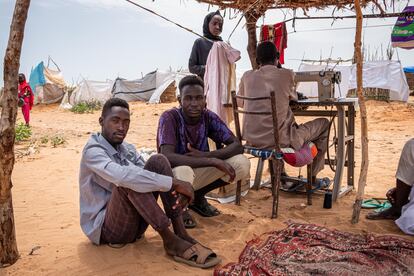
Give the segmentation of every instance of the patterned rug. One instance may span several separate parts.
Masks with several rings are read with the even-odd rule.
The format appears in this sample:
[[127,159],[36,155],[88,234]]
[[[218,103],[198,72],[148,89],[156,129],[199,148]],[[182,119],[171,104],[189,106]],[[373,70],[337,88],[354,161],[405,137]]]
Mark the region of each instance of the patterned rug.
[[215,269],[214,274],[218,276],[227,275],[414,275],[414,242],[394,236],[388,235],[355,234],[334,230],[311,224],[304,224],[288,222],[288,227],[282,230],[267,233],[248,242],[239,259],[239,263],[231,263]]

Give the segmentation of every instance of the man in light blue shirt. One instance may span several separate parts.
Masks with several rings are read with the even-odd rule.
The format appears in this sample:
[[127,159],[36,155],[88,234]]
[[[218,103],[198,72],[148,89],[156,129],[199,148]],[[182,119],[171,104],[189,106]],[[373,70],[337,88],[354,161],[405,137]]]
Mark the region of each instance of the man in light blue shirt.
[[[99,122],[103,132],[92,135],[84,148],[81,161],[79,182],[80,186],[80,222],[82,230],[94,244],[109,244],[114,246],[133,242],[143,235],[150,224],[160,235],[163,240],[166,252],[177,260],[194,266],[206,268],[216,265],[220,260],[213,251],[203,246],[191,237],[185,230],[182,218],[182,208],[194,199],[194,192],[190,183],[173,178],[172,169],[166,157],[160,154],[152,156],[146,163],[137,152],[134,146],[124,141],[128,131],[130,122],[129,106],[127,102],[113,97],[104,104]],[[157,203],[158,194],[164,205],[164,212]],[[173,227],[173,231],[169,230],[170,223]]]

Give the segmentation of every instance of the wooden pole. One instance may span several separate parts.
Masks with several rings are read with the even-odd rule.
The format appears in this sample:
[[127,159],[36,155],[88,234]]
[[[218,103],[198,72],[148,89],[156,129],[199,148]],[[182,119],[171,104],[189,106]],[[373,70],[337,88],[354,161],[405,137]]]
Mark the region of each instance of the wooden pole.
[[0,103],[2,107],[0,122],[0,218],[0,267],[14,264],[18,260],[19,256],[16,240],[14,223],[14,219],[11,190],[12,186],[11,176],[14,164],[14,151],[15,129],[15,124],[17,112],[18,76],[19,71],[21,50],[24,34],[25,25],[30,4],[30,0],[17,0],[15,6],[14,12],[11,24],[8,45],[5,53],[4,62],[4,93]]
[[361,153],[362,157],[360,174],[358,184],[358,189],[356,198],[353,207],[352,224],[358,223],[359,219],[364,192],[365,187],[367,178],[368,167],[369,163],[368,150],[368,135],[367,116],[367,112],[366,108],[365,101],[363,94],[362,74],[363,64],[361,48],[362,25],[363,21],[362,13],[360,4],[360,0],[355,0],[356,24],[356,29],[354,51],[354,56],[357,69],[357,92],[359,103],[360,108],[361,126],[361,142],[362,148]]
[[259,17],[255,12],[251,10],[252,11],[247,11],[245,14],[246,23],[246,27],[248,35],[248,43],[247,50],[249,57],[251,63],[252,69],[257,69],[258,67],[256,60],[257,35],[256,34],[256,24]]

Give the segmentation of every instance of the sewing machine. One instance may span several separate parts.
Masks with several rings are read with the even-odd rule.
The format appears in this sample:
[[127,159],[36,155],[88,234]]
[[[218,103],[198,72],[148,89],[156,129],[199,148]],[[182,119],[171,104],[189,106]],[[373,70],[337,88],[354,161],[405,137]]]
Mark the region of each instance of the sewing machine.
[[295,72],[295,83],[304,82],[318,82],[318,97],[319,101],[332,101],[335,97],[335,83],[339,84],[341,81],[341,71],[334,71],[330,70],[328,71],[323,70],[319,71],[313,71],[299,72]]

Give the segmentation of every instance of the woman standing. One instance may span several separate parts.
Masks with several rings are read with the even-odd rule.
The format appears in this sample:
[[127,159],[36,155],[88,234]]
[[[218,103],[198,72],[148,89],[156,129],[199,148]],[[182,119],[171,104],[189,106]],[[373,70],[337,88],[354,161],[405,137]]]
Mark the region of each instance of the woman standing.
[[25,121],[27,126],[29,126],[30,116],[30,111],[33,105],[34,100],[34,96],[32,90],[27,82],[24,74],[20,73],[19,76],[18,97],[18,105],[21,107],[23,115]]
[[223,26],[223,18],[219,11],[209,13],[205,18],[203,25],[203,33],[204,37],[208,38],[209,40],[202,38],[198,38],[194,43],[191,54],[189,60],[189,70],[190,72],[199,76],[204,80],[205,67],[208,55],[213,45],[213,41],[222,41],[222,38],[220,36]]

